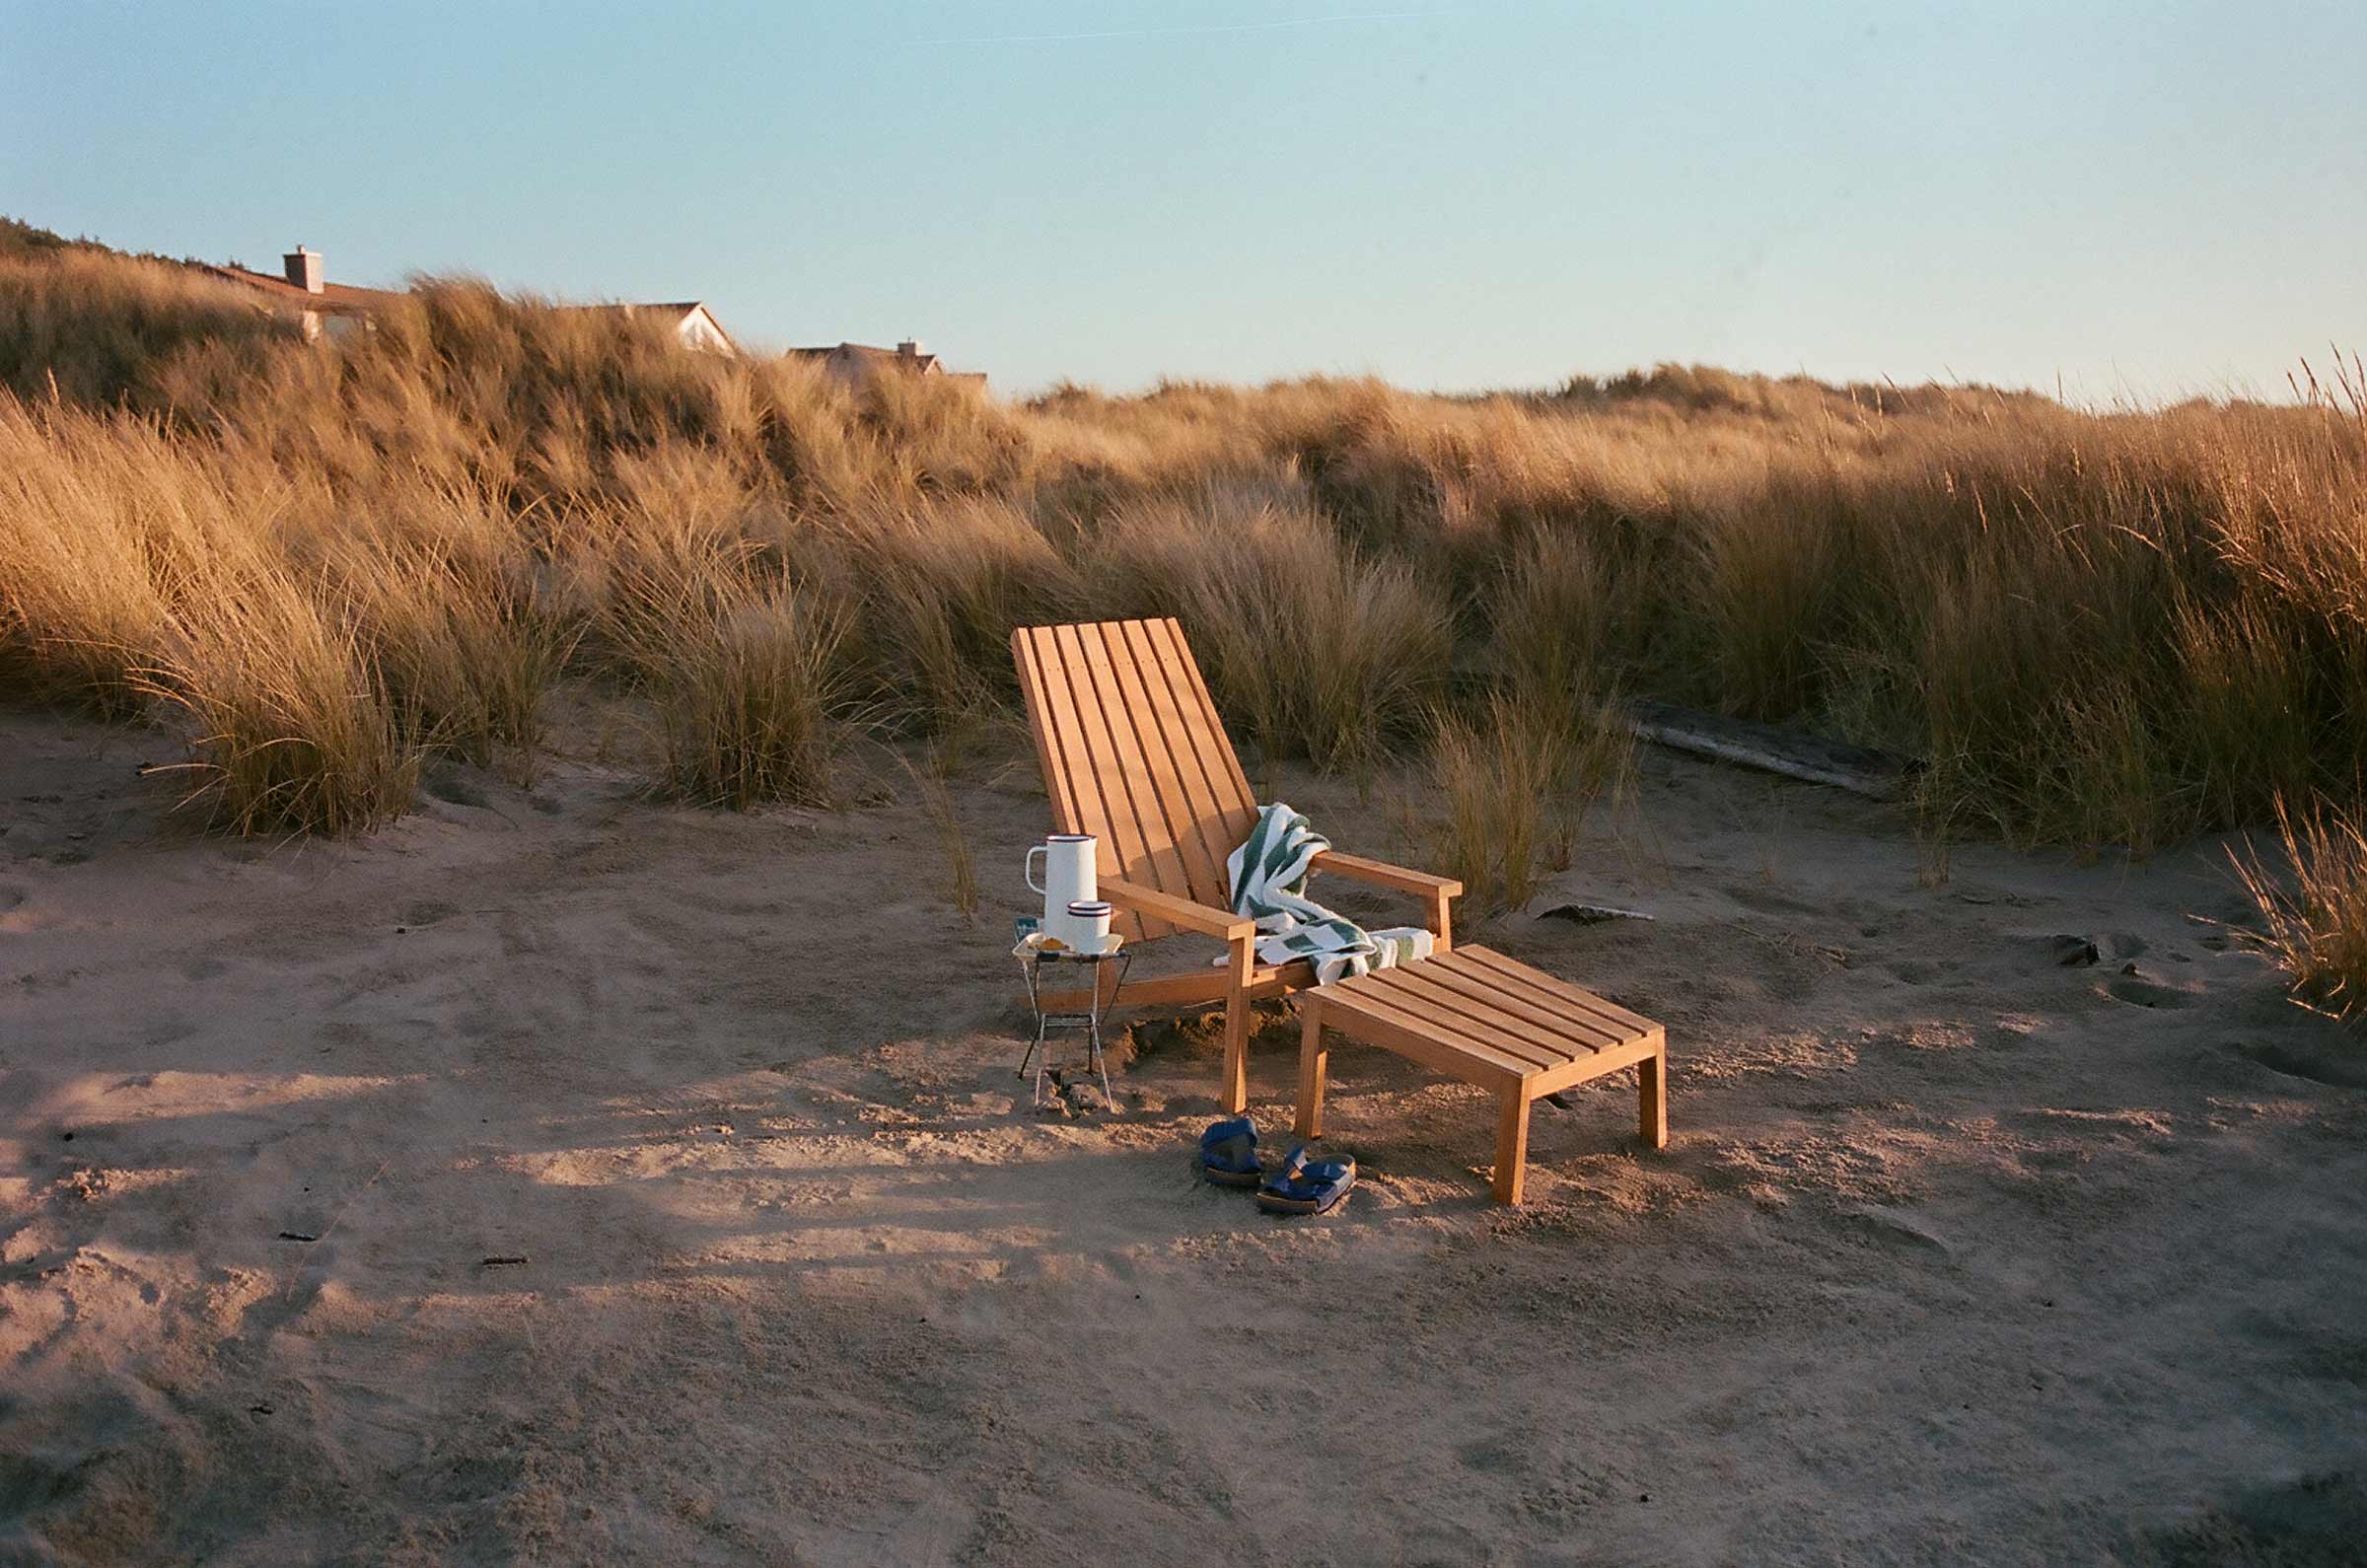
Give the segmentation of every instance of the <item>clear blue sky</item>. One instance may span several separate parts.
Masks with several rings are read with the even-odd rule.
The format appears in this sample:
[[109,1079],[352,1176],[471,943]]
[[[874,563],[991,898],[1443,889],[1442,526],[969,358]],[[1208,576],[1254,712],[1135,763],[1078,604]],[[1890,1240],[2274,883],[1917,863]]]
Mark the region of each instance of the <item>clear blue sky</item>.
[[2160,397],[2240,384],[2276,391],[2297,356],[2367,345],[2367,2],[1577,4],[1541,0],[840,0],[831,4],[377,6],[0,1],[0,211],[123,246],[269,265],[299,240],[325,252],[332,279],[377,283],[452,268],[565,297],[704,298],[741,336],[774,345],[913,335],[1017,392],[1066,376],[1119,390],[1166,375],[1248,381],[1311,371],[1376,372],[1412,387],[1532,386],[1667,359],[1841,378],[1957,378]]

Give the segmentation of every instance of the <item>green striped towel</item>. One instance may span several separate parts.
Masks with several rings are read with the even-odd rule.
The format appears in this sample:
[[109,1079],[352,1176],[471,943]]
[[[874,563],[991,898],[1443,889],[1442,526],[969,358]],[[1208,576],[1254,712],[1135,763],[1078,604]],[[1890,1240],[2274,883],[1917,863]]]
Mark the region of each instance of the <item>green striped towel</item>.
[[1393,928],[1371,933],[1303,895],[1314,856],[1330,847],[1328,840],[1314,831],[1307,819],[1283,803],[1263,806],[1247,841],[1228,858],[1233,912],[1251,917],[1257,926],[1256,957],[1261,963],[1278,964],[1304,959],[1314,964],[1318,986],[1430,956],[1433,934],[1418,928]]

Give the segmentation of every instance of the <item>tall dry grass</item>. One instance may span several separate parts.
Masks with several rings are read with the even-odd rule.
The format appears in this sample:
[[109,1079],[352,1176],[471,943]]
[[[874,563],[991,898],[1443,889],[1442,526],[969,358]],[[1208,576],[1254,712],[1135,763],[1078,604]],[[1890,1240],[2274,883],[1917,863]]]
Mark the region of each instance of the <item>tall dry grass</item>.
[[175,617],[169,652],[134,677],[141,689],[187,719],[190,759],[180,770],[190,783],[182,804],[199,808],[211,823],[242,835],[335,833],[378,826],[410,804],[423,750],[374,673],[362,631],[335,615],[298,580],[263,563],[249,569],[228,569],[207,581]]
[[[556,685],[589,682],[650,715],[652,781],[693,800],[824,799],[846,724],[940,736],[1011,703],[1007,631],[1034,618],[1172,612],[1184,619],[1227,718],[1258,754],[1355,770],[1431,749],[1438,709],[1473,757],[1508,746],[1506,712],[1586,737],[1598,706],[1630,691],[1826,731],[1926,756],[1919,805],[1931,829],[2141,850],[2321,794],[2352,801],[2367,770],[2367,406],[2356,362],[2285,407],[2234,401],[2090,413],[1980,388],[1841,388],[1669,367],[1540,394],[1437,399],[1367,381],[1167,387],[1127,398],[1068,387],[1021,407],[921,381],[846,389],[796,363],[692,355],[657,330],[450,280],[428,283],[367,335],[307,346],[233,291],[183,269],[76,251],[0,262],[0,693],[179,725],[203,759],[261,755],[323,781],[311,795],[265,778],[242,796],[297,805],[225,815],[235,824],[348,826],[395,811],[420,760],[440,753],[531,772]],[[199,710],[198,691],[280,693]]]
[[2235,857],[2236,874],[2259,912],[2265,930],[2253,940],[2288,972],[2299,1000],[2344,1018],[2367,1014],[2367,830],[2358,816],[2322,806],[2297,814],[2278,804],[2274,818],[2287,864],[2279,869],[2256,854]]
[[1436,856],[1446,872],[1464,882],[1468,895],[1484,903],[1517,908],[1535,897],[1554,861],[1566,864],[1566,847],[1598,800],[1623,798],[1635,787],[1634,739],[1611,708],[1596,704],[1547,703],[1497,693],[1468,713],[1437,714],[1431,763],[1442,814]]
[[1264,759],[1299,756],[1335,769],[1369,766],[1418,730],[1423,711],[1447,680],[1455,645],[1451,607],[1417,562],[1378,555],[1341,536],[1285,472],[1248,483],[1214,481],[1181,493],[1155,492],[1120,504],[1085,531],[1081,601],[1097,615],[1175,615],[1183,622],[1221,710],[1240,724]]
[[628,520],[606,536],[616,549],[600,611],[610,640],[657,717],[661,788],[681,800],[744,810],[769,802],[826,806],[832,799],[832,766],[850,705],[841,652],[847,626],[841,608],[823,593],[779,571],[753,544],[693,529],[670,528],[663,519]]

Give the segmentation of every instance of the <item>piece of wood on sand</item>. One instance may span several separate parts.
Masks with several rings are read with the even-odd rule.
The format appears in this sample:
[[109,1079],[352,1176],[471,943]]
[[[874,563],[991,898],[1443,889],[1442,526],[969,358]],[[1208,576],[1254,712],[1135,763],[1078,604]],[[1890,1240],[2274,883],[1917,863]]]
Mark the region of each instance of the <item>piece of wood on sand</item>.
[[1896,800],[1919,765],[1913,759],[1781,728],[1716,715],[1640,698],[1629,705],[1629,728],[1640,739],[1680,750],[1841,789],[1875,800]]

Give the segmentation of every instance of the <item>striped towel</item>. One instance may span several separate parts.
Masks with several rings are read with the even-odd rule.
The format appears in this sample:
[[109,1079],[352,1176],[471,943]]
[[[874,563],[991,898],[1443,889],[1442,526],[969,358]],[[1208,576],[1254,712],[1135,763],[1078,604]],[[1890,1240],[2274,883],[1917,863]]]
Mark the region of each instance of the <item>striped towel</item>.
[[1283,803],[1262,807],[1248,840],[1228,858],[1233,912],[1253,918],[1257,928],[1256,957],[1261,963],[1278,964],[1304,959],[1313,962],[1318,985],[1429,957],[1433,947],[1433,934],[1418,928],[1393,928],[1371,933],[1303,895],[1314,857],[1331,845],[1314,830],[1306,818]]

